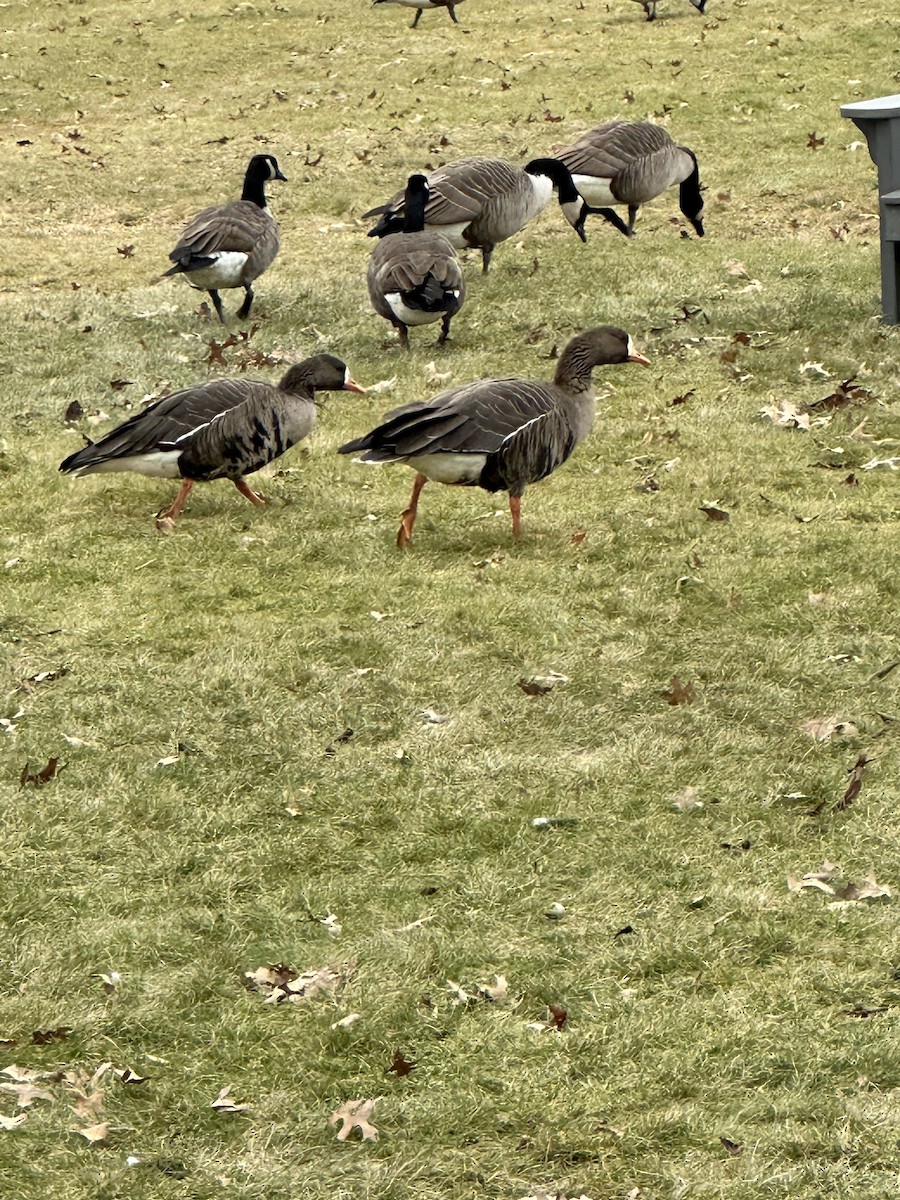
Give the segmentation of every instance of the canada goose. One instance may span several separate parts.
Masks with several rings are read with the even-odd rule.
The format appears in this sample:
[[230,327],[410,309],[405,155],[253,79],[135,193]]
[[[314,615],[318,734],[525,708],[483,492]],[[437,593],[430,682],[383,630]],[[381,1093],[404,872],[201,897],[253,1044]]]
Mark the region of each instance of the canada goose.
[[245,289],[245,299],[237,313],[238,319],[245,319],[249,314],[253,298],[252,283],[272,264],[280,245],[278,226],[266,208],[265,183],[270,180],[287,181],[273,155],[255,155],[250,160],[245,177],[241,199],[204,209],[185,228],[178,243],[168,256],[175,264],[165,275],[184,274],[192,287],[208,291],[220,320],[225,321],[219,290],[240,287]]
[[[642,5],[648,21],[652,21],[656,18],[657,12],[657,0],[638,0]],[[707,0],[690,0],[691,4],[702,14],[704,14]]]
[[364,393],[342,361],[331,354],[319,354],[291,367],[276,386],[260,380],[221,379],[179,390],[156,401],[99,439],[64,459],[58,470],[77,475],[106,472],[133,472],[154,477],[181,479],[181,488],[172,504],[158,514],[158,519],[177,519],[194,482],[226,478],[252,503],[262,505],[266,501],[251,490],[244,477],[262,468],[309,434],[316,423],[314,393],[318,390],[345,390]]
[[441,345],[448,339],[451,320],[464,302],[465,288],[462,272],[456,253],[445,237],[436,232],[425,232],[424,227],[428,188],[427,179],[421,175],[411,175],[405,192],[403,232],[386,235],[373,246],[367,269],[367,282],[370,299],[377,313],[391,322],[399,330],[401,347],[409,347],[407,326],[431,323],[442,318]]
[[[574,185],[586,203],[575,229],[584,237],[584,220],[589,212],[600,214],[624,234],[630,237],[640,206],[659,195],[674,183],[680,183],[680,208],[699,236],[704,236],[703,217],[704,209],[696,156],[690,149],[676,144],[664,129],[651,123],[626,121],[617,119],[584,133],[571,145],[556,151],[556,155],[570,170]],[[606,205],[627,204],[629,219],[627,224]]]
[[447,8],[452,22],[459,23],[454,10],[456,5],[463,0],[373,0],[373,6],[382,3],[397,3],[407,7],[412,7],[418,9],[410,27],[415,29],[421,17],[422,11],[440,8]]
[[490,492],[508,491],[514,537],[521,536],[520,500],[527,485],[543,478],[563,463],[592,428],[595,406],[591,379],[594,366],[629,362],[650,365],[647,359],[635,350],[630,335],[618,328],[600,325],[572,338],[560,356],[552,383],[514,378],[491,378],[452,388],[423,403],[411,403],[387,413],[382,423],[367,434],[340,447],[338,454],[361,453],[364,462],[404,462],[417,472],[411,498],[403,513],[396,543],[402,549],[410,544],[419,495],[427,480],[448,484],[481,487]]
[[[570,224],[577,229],[583,241],[583,210],[587,207],[574,185],[568,168],[555,158],[535,158],[523,168],[493,158],[471,157],[441,167],[427,176],[429,195],[425,211],[425,229],[441,232],[455,248],[478,248],[482,252],[483,272],[487,273],[495,245],[518,232],[548,204],[554,188],[558,189],[559,204]],[[364,219],[377,215],[382,218],[367,236],[380,237],[403,228],[405,192],[400,190],[387,202],[364,213]]]

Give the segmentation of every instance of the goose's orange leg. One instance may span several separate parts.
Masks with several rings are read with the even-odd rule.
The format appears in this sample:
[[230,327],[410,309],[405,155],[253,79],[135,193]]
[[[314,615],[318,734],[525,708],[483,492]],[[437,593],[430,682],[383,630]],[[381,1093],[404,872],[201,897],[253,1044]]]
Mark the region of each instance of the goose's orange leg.
[[509,507],[512,519],[513,531],[514,538],[519,539],[522,533],[521,526],[521,498],[517,496],[509,495]]
[[427,481],[427,477],[417,472],[410,500],[408,505],[401,515],[401,525],[397,535],[397,546],[401,549],[407,549],[411,540],[413,527],[416,517],[418,500],[422,489]]
[[193,486],[193,480],[187,479],[182,479],[181,486],[175,499],[169,508],[160,511],[157,515],[158,520],[170,519],[174,521],[181,513],[187,498]]
[[250,501],[257,506],[265,506],[267,502],[263,497],[255,493],[249,486],[245,480],[243,478],[233,481],[238,491]]

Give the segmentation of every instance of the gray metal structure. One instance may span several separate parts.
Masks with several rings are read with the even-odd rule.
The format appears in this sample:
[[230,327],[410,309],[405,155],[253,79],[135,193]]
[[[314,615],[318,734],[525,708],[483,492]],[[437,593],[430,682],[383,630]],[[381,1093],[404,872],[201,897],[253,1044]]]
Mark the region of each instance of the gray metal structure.
[[883,318],[887,324],[900,324],[900,94],[842,105],[840,109],[842,116],[852,120],[866,137],[869,151],[877,169],[880,204],[880,228]]

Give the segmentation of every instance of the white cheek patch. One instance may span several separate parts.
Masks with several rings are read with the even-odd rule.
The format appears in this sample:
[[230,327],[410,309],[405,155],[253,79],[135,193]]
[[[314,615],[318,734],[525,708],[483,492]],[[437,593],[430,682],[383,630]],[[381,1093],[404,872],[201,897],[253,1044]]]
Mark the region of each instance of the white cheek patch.
[[637,353],[632,338],[629,334],[627,342],[627,356],[632,356]]
[[567,220],[573,227],[576,226],[580,218],[584,204],[583,200],[580,198],[575,201],[564,202],[560,206]]

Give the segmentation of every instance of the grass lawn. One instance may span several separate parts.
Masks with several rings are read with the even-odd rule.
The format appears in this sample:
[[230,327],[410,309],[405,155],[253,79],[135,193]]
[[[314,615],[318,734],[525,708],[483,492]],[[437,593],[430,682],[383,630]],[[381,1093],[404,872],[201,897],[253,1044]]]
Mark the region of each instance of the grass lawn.
[[[900,1114],[900,851],[893,826],[898,796],[897,472],[883,461],[900,455],[900,332],[880,324],[875,168],[839,103],[900,91],[900,16],[886,4],[711,0],[704,18],[685,0],[664,0],[652,25],[634,2],[470,0],[449,17],[356,0],[11,3],[4,7],[2,186],[6,204],[0,388],[0,1180],[9,1198],[517,1200],[546,1193],[602,1200],[878,1199],[897,1191]],[[615,114],[659,121],[697,154],[707,193],[706,238],[687,237],[674,190],[644,208],[631,242],[594,217],[582,246],[555,207],[497,250],[488,276],[468,257],[468,300],[442,349],[434,326],[412,331],[408,355],[367,304],[363,212],[399,188],[411,170],[481,152],[523,163]],[[605,321],[625,326],[653,366],[599,369],[595,432],[553,478],[525,493],[523,541],[514,544],[503,495],[428,486],[411,552],[398,555],[393,537],[413,479],[407,468],[367,469],[333,453],[390,407],[484,375],[552,376],[555,354],[575,331]],[[241,369],[275,379],[289,363],[323,348],[340,355],[373,395],[327,395],[314,436],[255,479],[273,503],[257,512],[226,483],[197,486],[175,533],[160,537],[152,519],[177,486],[134,476],[60,477],[58,461],[161,391]],[[283,252],[259,283],[252,321],[222,329],[182,281],[160,278],[182,224],[202,206],[237,195],[248,157],[273,152],[290,182],[269,187]],[[348,1101],[365,1101],[378,1141],[327,1120]],[[245,973],[279,964],[282,990],[254,986]]]

